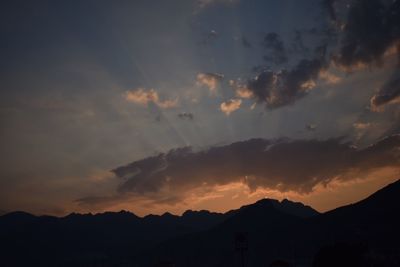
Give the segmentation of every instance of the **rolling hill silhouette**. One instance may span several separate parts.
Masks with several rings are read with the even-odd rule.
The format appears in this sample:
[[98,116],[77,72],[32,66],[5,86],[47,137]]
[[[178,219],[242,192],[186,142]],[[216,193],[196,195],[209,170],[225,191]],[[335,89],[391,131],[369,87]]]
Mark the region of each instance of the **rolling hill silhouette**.
[[317,253],[319,258],[328,256],[333,247],[340,252],[336,244],[363,244],[375,258],[390,258],[392,264],[398,263],[400,230],[400,180],[380,190],[362,201],[321,214],[307,206],[287,200],[279,201],[271,199],[264,199],[257,202],[223,214],[206,211],[187,211],[180,216],[167,213],[160,215],[149,215],[142,218],[126,211],[95,214],[72,214],[60,218],[49,216],[36,216],[22,212],[15,212],[0,216],[0,246],[4,266],[154,266],[162,262],[173,262],[178,266],[236,266],[240,256],[234,245],[235,234],[242,233],[247,237],[248,249],[244,254],[246,266],[266,266],[278,258],[296,265],[309,266]]

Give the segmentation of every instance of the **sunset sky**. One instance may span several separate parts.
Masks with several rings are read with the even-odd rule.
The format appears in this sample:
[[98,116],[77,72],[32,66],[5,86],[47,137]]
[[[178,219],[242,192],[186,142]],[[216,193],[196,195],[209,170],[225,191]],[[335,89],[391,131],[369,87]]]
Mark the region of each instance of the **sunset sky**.
[[92,213],[125,209],[140,215],[170,213],[179,214],[188,209],[205,209],[222,212],[254,202],[264,197],[300,201],[322,212],[359,200],[400,177],[400,1],[388,0],[132,0],[43,1],[12,0],[2,2],[0,10],[0,149],[0,213],[22,210],[36,214],[65,215],[71,212]]

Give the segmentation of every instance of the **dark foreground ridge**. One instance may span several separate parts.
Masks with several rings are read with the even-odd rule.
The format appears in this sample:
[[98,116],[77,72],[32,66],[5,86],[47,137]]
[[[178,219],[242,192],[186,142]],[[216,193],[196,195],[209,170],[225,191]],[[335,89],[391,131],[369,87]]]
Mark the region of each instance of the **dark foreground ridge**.
[[36,216],[22,212],[15,212],[0,216],[0,236],[1,266],[243,266],[400,266],[400,180],[380,190],[362,201],[321,214],[307,206],[287,200],[279,201],[271,199],[264,199],[257,202],[223,214],[206,211],[186,211],[181,217],[167,213],[160,216],[149,215],[142,218],[126,211],[97,214],[73,214],[60,218],[49,216]]

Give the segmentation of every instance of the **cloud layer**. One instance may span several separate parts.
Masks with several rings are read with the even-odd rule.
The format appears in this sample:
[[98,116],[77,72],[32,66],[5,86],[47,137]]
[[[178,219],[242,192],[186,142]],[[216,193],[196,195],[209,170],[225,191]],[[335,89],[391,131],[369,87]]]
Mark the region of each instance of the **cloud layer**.
[[275,140],[253,139],[224,146],[212,147],[206,150],[194,151],[189,147],[172,150],[168,152],[136,161],[128,165],[119,167],[112,171],[123,181],[117,190],[122,194],[133,194],[139,196],[156,197],[162,199],[163,194],[177,200],[185,198],[186,194],[199,187],[205,188],[239,182],[248,186],[253,191],[259,188],[267,188],[283,192],[290,191],[301,193],[310,193],[316,185],[325,185],[336,179],[343,180],[349,180],[366,175],[372,171],[387,167],[398,167],[400,163],[400,135],[393,135],[363,149],[359,149],[340,139],[316,140],[301,140],[279,139]]

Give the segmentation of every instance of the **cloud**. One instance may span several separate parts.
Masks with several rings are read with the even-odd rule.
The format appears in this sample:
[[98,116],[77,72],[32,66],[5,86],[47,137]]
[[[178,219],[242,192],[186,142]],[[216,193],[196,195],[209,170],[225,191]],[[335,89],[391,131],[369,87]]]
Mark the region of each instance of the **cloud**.
[[212,94],[215,94],[217,89],[217,87],[220,82],[224,77],[224,75],[216,73],[199,73],[197,76],[197,82],[196,82],[198,86],[205,86],[209,89]]
[[231,99],[226,101],[222,103],[221,104],[219,109],[227,115],[229,115],[233,112],[240,108],[242,101],[241,99]]
[[383,111],[384,107],[387,105],[391,104],[400,103],[400,73],[399,71],[395,71],[394,75],[392,75],[391,79],[386,82],[371,99],[370,102],[371,106],[371,110],[376,111]]
[[[336,6],[338,1],[332,0],[324,0],[323,3],[331,19],[336,26],[336,30],[332,28],[332,24],[328,25],[326,31],[331,36],[340,33],[340,40],[336,47],[331,47],[331,43],[325,41],[326,44],[316,48],[315,52],[321,54],[313,59],[303,59],[291,69],[285,69],[274,71],[264,67],[254,79],[250,79],[244,88],[237,92],[238,97],[249,90],[254,98],[260,103],[264,103],[268,109],[274,109],[292,104],[307,95],[309,91],[315,88],[319,79],[327,84],[336,84],[340,82],[341,78],[328,71],[330,66],[346,72],[354,71],[369,66],[382,66],[387,56],[397,55],[400,60],[400,32],[399,28],[400,22],[400,1],[387,1],[373,0],[369,1],[357,0],[350,4],[346,3],[348,10],[345,21],[339,22],[338,8]],[[263,58],[267,61],[279,65],[288,61],[285,45],[278,33],[271,32],[265,35],[262,45],[269,53]],[[397,87],[398,79],[391,79],[371,100],[371,109],[377,111],[382,110],[384,104],[398,103],[398,92]],[[301,44],[301,34],[297,30],[295,39],[297,44]],[[328,47],[330,54],[326,57]]]
[[[342,35],[338,49],[333,54],[332,61],[339,69],[350,72],[367,67],[380,67],[384,65],[387,58],[397,55],[399,65],[400,63],[400,1],[390,1],[374,0],[368,1],[356,0],[349,6],[350,8],[347,14],[347,18],[342,30]],[[392,76],[378,91],[370,100],[370,107],[372,111],[383,111],[388,104],[400,103],[400,73],[396,70]],[[326,6],[332,15],[333,19],[337,19],[334,6],[337,1],[333,0],[332,1],[326,0]],[[327,81],[334,83],[336,79],[325,74]]]
[[172,99],[168,100],[167,100],[155,102],[157,106],[161,107],[159,108],[164,108],[164,109],[177,107],[178,103],[178,100],[176,99],[170,100]]
[[370,128],[371,124],[372,123],[361,122],[357,122],[353,124],[353,127],[358,130],[364,130]]
[[266,48],[269,53],[268,55],[264,56],[264,60],[270,62],[271,62],[277,65],[285,63],[288,61],[284,44],[280,37],[277,33],[273,32],[266,34],[262,43],[263,47]]
[[[323,3],[332,22],[327,25],[325,30],[329,36],[340,34],[339,42],[334,48],[329,40],[321,39],[322,44],[315,49],[316,57],[302,59],[292,68],[277,70],[273,70],[263,67],[259,72],[257,76],[249,80],[246,85],[233,84],[237,98],[253,98],[259,103],[264,103],[267,109],[274,109],[293,104],[305,96],[316,87],[318,80],[327,84],[338,84],[342,78],[328,71],[331,66],[346,72],[353,71],[370,65],[381,66],[386,56],[397,54],[400,60],[400,32],[399,28],[400,22],[400,1],[389,1],[373,0],[369,1],[355,0],[352,4],[339,2],[334,0],[324,0]],[[270,32],[265,35],[262,44],[268,53],[264,56],[264,60],[279,65],[288,62],[287,50],[283,41],[278,33]],[[382,109],[385,104],[397,103],[398,97],[397,89],[389,89],[389,85],[393,88],[399,81],[391,79],[371,100],[371,109],[377,111]],[[205,85],[214,93],[216,89],[218,78],[212,76],[199,75],[197,83]],[[296,50],[303,50],[301,31],[295,31]],[[345,18],[343,22],[338,20]],[[334,23],[336,29],[332,28]]]
[[332,73],[327,70],[321,70],[319,74],[319,79],[323,80],[327,84],[338,84],[342,79],[336,75]]
[[234,90],[237,97],[247,99],[253,97],[253,93],[247,87],[247,85],[243,84],[242,83],[239,78],[238,81],[231,80],[230,79],[229,84],[233,89]]
[[236,89],[236,95],[241,98],[251,98],[253,95],[253,93],[245,87],[240,87]]
[[118,167],[112,171],[123,181],[117,190],[121,194],[130,194],[162,201],[167,196],[173,195],[175,199],[184,199],[196,188],[208,188],[240,182],[246,185],[250,190],[254,191],[260,188],[275,190],[282,192],[292,191],[303,194],[312,192],[316,186],[328,184],[332,181],[347,181],[364,176],[370,172],[389,167],[399,168],[400,164],[400,135],[394,135],[385,138],[367,147],[360,149],[346,142],[339,138],[323,140],[301,140],[279,139],[274,140],[256,139],[233,143],[229,145],[213,147],[205,150],[195,151],[189,147],[171,150],[165,153],[139,160],[125,166]]
[[365,138],[368,137],[368,133],[370,134],[376,129],[373,129],[380,126],[375,124],[376,123],[364,122],[356,122],[354,123],[353,124],[355,140],[357,141],[361,141]]
[[[361,67],[373,64],[378,66],[382,65],[384,56],[387,51],[392,49],[397,46],[397,51],[394,53],[398,53],[398,47],[400,43],[400,32],[399,28],[400,22],[400,1],[388,1],[384,2],[379,0],[368,0],[370,1],[357,0],[351,5],[347,16],[347,20],[343,29],[343,37],[338,52],[333,58],[335,63],[345,69],[350,71]],[[327,1],[331,7],[335,1]]]
[[254,78],[248,81],[246,88],[250,91],[255,99],[260,103],[264,103],[268,109],[273,109],[292,104],[299,99],[303,97],[317,85],[315,81],[319,78],[319,74],[327,68],[324,59],[312,59],[314,60],[303,59],[290,71],[285,70],[277,71],[264,70]]
[[291,44],[291,52],[292,52],[305,55],[309,52],[309,48],[306,47],[304,43],[303,37],[303,33],[300,31],[299,30],[295,30],[294,32],[294,36],[293,41]]
[[124,98],[129,102],[130,102],[142,105],[148,105],[150,102],[153,103],[159,107],[164,109],[176,107],[178,103],[177,99],[172,100],[170,99],[164,100],[160,100],[158,93],[153,89],[151,89],[147,90],[143,88],[139,88],[135,90],[126,91],[124,95]]
[[187,112],[181,112],[183,113],[179,113],[177,116],[181,119],[185,120],[185,119],[189,120],[193,120],[194,118],[194,117],[193,113]]

